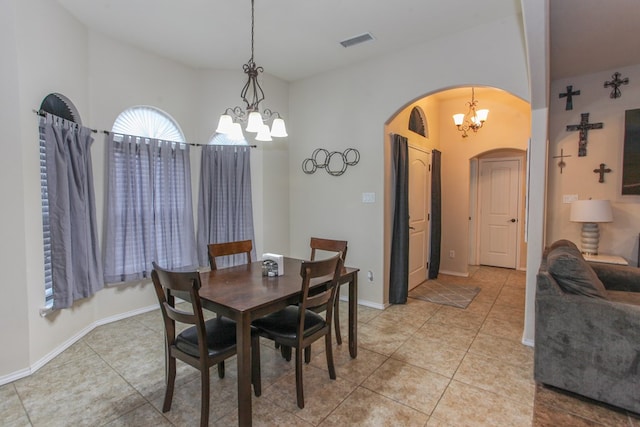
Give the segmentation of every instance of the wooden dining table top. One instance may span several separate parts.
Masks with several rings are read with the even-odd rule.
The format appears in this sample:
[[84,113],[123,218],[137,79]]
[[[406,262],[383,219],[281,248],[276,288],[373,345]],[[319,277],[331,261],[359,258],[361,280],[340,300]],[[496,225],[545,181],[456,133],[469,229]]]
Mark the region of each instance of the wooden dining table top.
[[[300,273],[302,260],[291,258],[284,258],[284,275],[271,277],[262,275],[262,262],[258,261],[242,265],[215,270],[201,272],[201,280],[202,286],[199,292],[201,299],[215,303],[219,306],[235,312],[243,312],[256,310],[262,307],[271,306],[277,301],[286,301],[295,300],[300,295],[302,280]],[[311,288],[321,285],[329,281],[332,277],[328,277],[314,279],[311,283]],[[344,267],[342,276],[347,276],[356,273],[359,269],[351,267]]]

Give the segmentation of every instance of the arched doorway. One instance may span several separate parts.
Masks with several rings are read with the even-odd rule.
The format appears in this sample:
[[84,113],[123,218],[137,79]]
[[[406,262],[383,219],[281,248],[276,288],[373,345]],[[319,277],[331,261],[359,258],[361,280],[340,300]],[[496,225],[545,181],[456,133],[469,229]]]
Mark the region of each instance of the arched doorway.
[[[470,216],[472,209],[470,159],[498,150],[517,150],[520,154],[526,151],[530,133],[531,111],[527,102],[500,89],[475,86],[475,96],[480,108],[490,109],[489,118],[483,127],[476,132],[469,132],[469,136],[464,139],[452,121],[454,113],[466,112],[467,104],[471,99],[471,86],[458,88],[447,89],[421,97],[402,107],[385,125],[385,144],[391,145],[391,134],[407,135],[410,143],[414,142],[425,150],[439,150],[442,154],[442,226],[440,250],[440,272],[454,275],[467,276],[471,252],[470,226]],[[385,253],[385,275],[388,281],[392,261],[390,247],[393,240],[392,225],[394,214],[392,205],[394,198],[393,174],[385,174]],[[429,124],[429,136],[421,139],[407,131],[406,124],[411,111],[416,106],[421,107]],[[385,147],[386,170],[392,170],[390,148]],[[523,189],[526,180],[521,180]]]

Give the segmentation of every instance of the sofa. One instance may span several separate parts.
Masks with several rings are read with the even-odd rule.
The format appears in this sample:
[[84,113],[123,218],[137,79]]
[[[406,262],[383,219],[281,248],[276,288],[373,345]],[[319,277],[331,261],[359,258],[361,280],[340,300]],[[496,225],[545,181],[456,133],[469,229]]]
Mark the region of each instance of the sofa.
[[640,268],[625,266],[586,262],[576,245],[566,240],[559,240],[545,250],[537,278],[535,317],[534,377],[537,382],[559,388],[640,414]]

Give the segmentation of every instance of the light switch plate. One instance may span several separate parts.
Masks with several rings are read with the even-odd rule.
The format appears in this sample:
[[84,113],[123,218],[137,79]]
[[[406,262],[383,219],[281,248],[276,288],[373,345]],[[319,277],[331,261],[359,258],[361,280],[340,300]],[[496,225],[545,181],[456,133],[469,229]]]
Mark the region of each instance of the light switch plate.
[[578,195],[576,194],[570,194],[568,195],[563,195],[563,203],[568,204],[578,200]]
[[362,203],[375,203],[375,193],[373,192],[363,192],[362,195]]

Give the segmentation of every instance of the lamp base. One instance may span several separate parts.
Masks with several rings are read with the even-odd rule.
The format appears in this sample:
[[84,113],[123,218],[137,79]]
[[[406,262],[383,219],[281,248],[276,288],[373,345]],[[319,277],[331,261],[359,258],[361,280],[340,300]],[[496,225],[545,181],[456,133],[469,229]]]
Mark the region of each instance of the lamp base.
[[581,244],[581,249],[583,254],[590,255],[598,255],[599,236],[599,228],[597,223],[582,223]]

